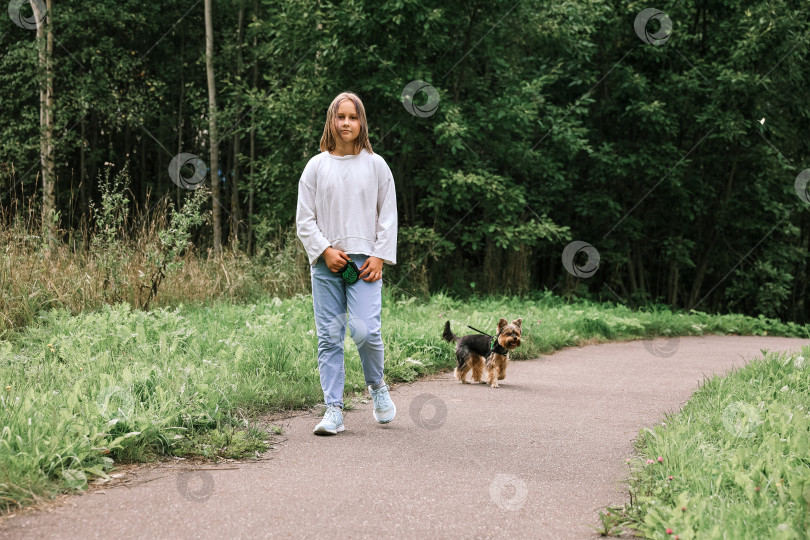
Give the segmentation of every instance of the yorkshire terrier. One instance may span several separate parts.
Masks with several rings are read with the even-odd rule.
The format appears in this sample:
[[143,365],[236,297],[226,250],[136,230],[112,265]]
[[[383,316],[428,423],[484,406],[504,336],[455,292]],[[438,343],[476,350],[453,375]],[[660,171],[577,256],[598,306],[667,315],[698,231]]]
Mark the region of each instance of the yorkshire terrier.
[[484,366],[487,371],[487,383],[494,388],[499,388],[498,380],[504,380],[506,373],[506,369],[509,358],[509,352],[520,345],[522,330],[521,325],[522,319],[515,319],[510,325],[506,319],[501,318],[497,327],[497,334],[494,338],[483,334],[473,334],[460,337],[453,334],[450,328],[450,321],[446,322],[442,337],[447,341],[456,343],[456,355],[458,364],[454,371],[455,377],[463,383],[468,372],[472,369],[472,382],[481,383],[484,375]]

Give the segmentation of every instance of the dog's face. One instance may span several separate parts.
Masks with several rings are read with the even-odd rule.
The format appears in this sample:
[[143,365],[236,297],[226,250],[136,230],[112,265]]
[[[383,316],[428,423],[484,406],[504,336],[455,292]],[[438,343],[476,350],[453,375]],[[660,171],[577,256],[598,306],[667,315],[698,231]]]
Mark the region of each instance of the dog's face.
[[522,319],[515,319],[511,324],[505,319],[501,318],[498,324],[498,341],[501,346],[509,350],[512,350],[518,347],[521,343],[522,328],[521,327]]

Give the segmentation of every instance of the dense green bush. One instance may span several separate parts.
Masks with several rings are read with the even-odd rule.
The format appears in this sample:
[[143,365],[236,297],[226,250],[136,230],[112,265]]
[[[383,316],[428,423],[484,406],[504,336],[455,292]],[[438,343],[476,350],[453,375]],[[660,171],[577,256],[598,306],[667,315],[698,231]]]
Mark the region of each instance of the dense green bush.
[[[240,249],[255,253],[267,231],[289,231],[294,216],[298,179],[307,160],[317,152],[327,105],[341,89],[357,91],[367,107],[373,148],[388,161],[396,181],[400,222],[400,264],[387,272],[394,283],[413,293],[446,289],[459,297],[476,292],[524,292],[547,289],[638,306],[653,302],[714,312],[734,311],[808,322],[810,206],[793,191],[798,173],[809,166],[810,142],[802,130],[810,113],[806,94],[810,15],[796,1],[680,1],[665,9],[673,30],[664,45],[644,43],[633,26],[644,5],[623,0],[490,2],[433,0],[328,2],[305,1],[234,3],[218,0],[214,4],[217,87],[222,171],[209,174],[220,182],[229,230],[242,230]],[[208,158],[203,11],[175,4],[156,11],[149,2],[62,2],[54,9],[55,57],[58,200],[62,230],[71,231],[89,219],[89,202],[101,198],[95,179],[108,161],[118,172],[129,159],[133,180],[131,204],[145,208],[163,194],[181,202],[166,170],[173,154],[179,150]],[[15,26],[7,16],[0,24],[0,118],[21,120],[0,123],[0,207],[23,207],[36,191],[40,144],[37,54],[32,31]],[[572,240],[587,241],[599,251],[602,265],[590,280],[575,280],[559,264],[563,248]],[[414,116],[402,106],[402,89],[417,78],[436,88],[439,109],[429,117]],[[210,225],[196,229],[193,241],[198,253],[206,253],[212,238]]]

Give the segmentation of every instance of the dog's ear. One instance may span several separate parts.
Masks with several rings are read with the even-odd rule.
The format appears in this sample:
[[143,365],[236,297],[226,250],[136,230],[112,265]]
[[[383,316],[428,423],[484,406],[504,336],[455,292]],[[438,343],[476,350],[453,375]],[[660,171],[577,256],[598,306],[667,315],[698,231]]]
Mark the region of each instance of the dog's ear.
[[521,328],[522,318],[518,318],[518,319],[512,321],[512,324],[517,326]]
[[506,319],[502,318],[501,318],[498,323],[497,328],[499,333],[502,329],[502,328],[508,324],[508,322]]

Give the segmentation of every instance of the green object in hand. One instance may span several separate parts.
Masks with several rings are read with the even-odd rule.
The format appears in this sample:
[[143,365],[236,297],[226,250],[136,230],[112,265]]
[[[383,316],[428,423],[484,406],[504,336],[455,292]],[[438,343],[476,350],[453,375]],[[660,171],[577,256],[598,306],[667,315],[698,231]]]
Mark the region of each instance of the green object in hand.
[[346,265],[339,271],[343,278],[346,283],[349,284],[355,283],[359,278],[359,269],[353,261],[348,261]]

